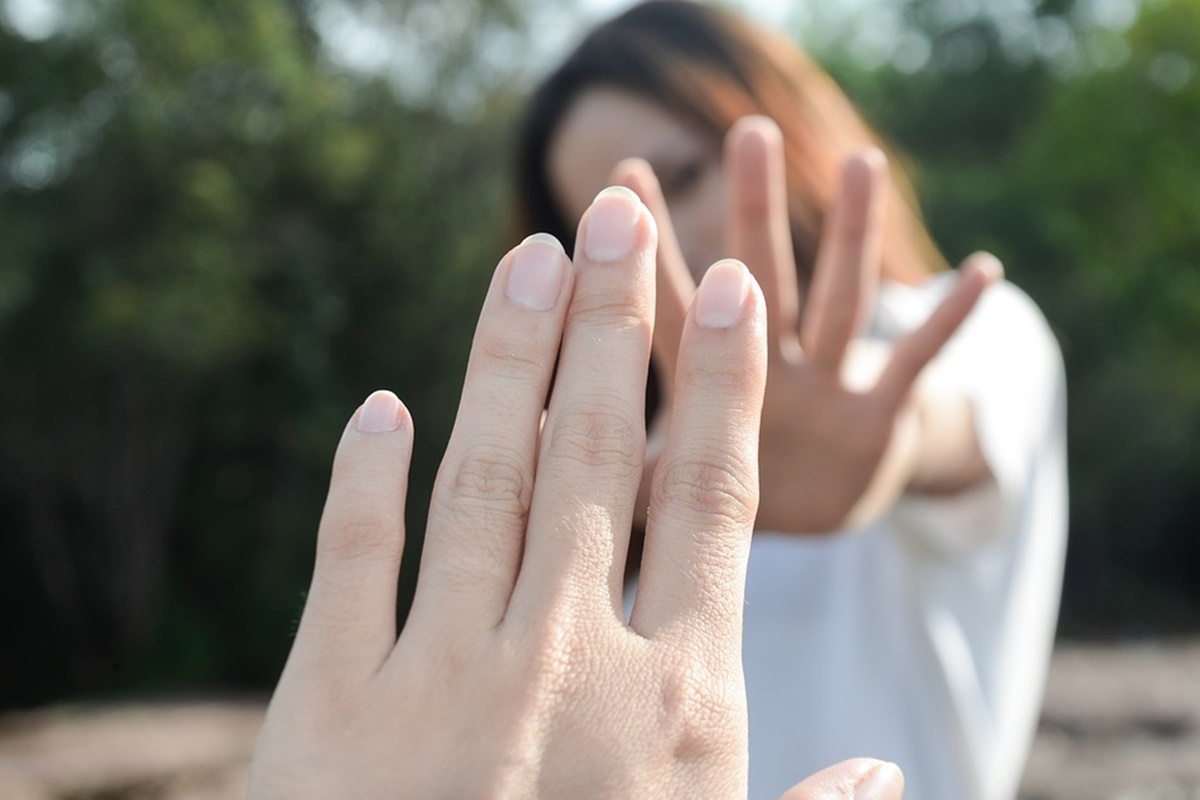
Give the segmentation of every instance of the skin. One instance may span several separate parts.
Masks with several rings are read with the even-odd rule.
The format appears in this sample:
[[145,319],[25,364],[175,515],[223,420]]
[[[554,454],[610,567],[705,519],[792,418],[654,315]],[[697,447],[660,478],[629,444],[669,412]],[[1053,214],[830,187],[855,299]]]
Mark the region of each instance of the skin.
[[[415,603],[403,632],[395,630],[396,581],[404,543],[404,504],[414,425],[405,407],[390,392],[376,392],[356,411],[339,444],[318,537],[314,574],[293,648],[270,706],[251,764],[248,798],[406,798],[747,797],[747,731],[740,649],[745,568],[757,497],[756,448],[767,365],[765,301],[748,270],[729,260],[710,269],[684,316],[674,376],[672,432],[665,438],[637,600],[628,621],[621,608],[622,566],[642,463],[641,407],[653,325],[656,228],[648,210],[627,189],[611,189],[585,213],[573,262],[550,237],[532,237],[501,260],[480,316],[457,419],[434,489]],[[898,800],[904,780],[894,765],[859,758],[818,773],[789,790],[786,800]],[[542,427],[542,403],[553,374],[555,392]]]
[[[830,213],[807,299],[798,285],[787,214],[781,133],[770,119],[747,117],[733,126],[719,150],[699,130],[633,92],[607,87],[587,90],[577,98],[555,134],[547,155],[553,189],[568,216],[579,214],[598,188],[611,180],[631,187],[648,204],[659,229],[657,323],[654,339],[655,366],[668,387],[677,364],[681,325],[702,264],[727,255],[744,261],[762,286],[768,309],[768,375],[761,428],[760,459],[762,495],[756,527],[776,531],[824,533],[860,526],[886,511],[906,492],[949,494],[968,489],[991,477],[976,436],[970,400],[938,376],[935,355],[966,317],[985,288],[1003,275],[999,263],[988,254],[975,254],[960,267],[958,283],[923,326],[889,347],[858,339],[873,305],[879,281],[886,160],[876,148],[856,152],[845,161],[840,192]],[[670,424],[670,402],[653,422],[639,509],[648,508],[661,437]]]

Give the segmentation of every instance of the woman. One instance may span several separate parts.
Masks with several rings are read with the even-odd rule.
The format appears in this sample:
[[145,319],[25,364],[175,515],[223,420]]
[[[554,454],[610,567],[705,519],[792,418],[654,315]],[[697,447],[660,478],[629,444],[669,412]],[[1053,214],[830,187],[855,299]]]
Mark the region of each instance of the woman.
[[[1039,311],[1018,289],[999,281],[999,264],[979,254],[951,273],[922,224],[902,175],[888,166],[876,138],[833,82],[785,39],[752,27],[727,13],[679,0],[656,0],[638,6],[593,31],[534,95],[517,142],[518,207],[523,228],[547,231],[570,243],[573,225],[595,193],[612,180],[636,190],[654,214],[660,233],[654,358],[662,402],[652,397],[651,428],[639,506],[643,510],[672,463],[660,463],[659,443],[670,422],[671,384],[682,321],[700,268],[726,255],[743,259],[764,288],[771,353],[760,440],[761,498],[747,581],[744,658],[750,717],[751,797],[777,795],[797,772],[861,753],[896,761],[904,771],[912,798],[1013,798],[1035,723],[1057,610],[1067,526],[1061,355]],[[719,464],[697,485],[697,498],[723,487]]]

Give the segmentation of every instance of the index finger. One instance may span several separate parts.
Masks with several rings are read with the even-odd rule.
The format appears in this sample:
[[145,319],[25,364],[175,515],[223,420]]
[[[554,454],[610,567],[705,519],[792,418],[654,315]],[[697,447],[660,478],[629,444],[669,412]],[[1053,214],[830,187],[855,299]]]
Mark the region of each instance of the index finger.
[[705,642],[707,651],[727,653],[740,643],[746,562],[758,500],[758,445],[761,410],[767,370],[765,309],[761,293],[745,265],[728,259],[714,265],[703,278],[683,337],[667,444],[654,474],[641,574],[630,626],[646,638],[672,636]]
[[658,232],[658,247],[656,261],[656,304],[652,351],[659,372],[660,386],[665,398],[669,398],[678,360],[678,352],[688,308],[696,289],[671,222],[669,210],[656,176],[648,163],[640,158],[630,158],[619,163],[612,173],[613,182],[627,187],[635,192],[654,218]]
[[655,227],[641,201],[626,187],[608,187],[599,194],[581,220],[575,254],[575,289],[568,309],[554,385],[537,456],[537,469],[521,566],[507,616],[518,625],[567,608],[594,608],[595,597],[606,597],[613,622],[618,618],[624,567],[645,454],[645,388],[653,322]]

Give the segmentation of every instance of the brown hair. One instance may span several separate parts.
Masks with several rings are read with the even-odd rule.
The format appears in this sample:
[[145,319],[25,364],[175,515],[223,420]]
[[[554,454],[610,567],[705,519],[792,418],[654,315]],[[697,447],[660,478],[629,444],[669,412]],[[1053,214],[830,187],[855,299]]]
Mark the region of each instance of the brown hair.
[[[576,98],[592,87],[618,87],[648,98],[709,133],[718,145],[734,122],[745,115],[762,114],[771,117],[783,131],[789,208],[798,273],[803,286],[810,280],[824,216],[834,201],[842,160],[853,149],[867,145],[883,146],[879,138],[866,124],[834,81],[784,36],[749,24],[727,12],[684,0],[648,0],[594,29],[533,95],[518,133],[516,151],[517,227],[522,234],[540,230],[555,234],[570,251],[574,236],[574,220],[565,220],[548,175],[547,155],[553,136]],[[891,157],[893,181],[887,202],[882,265],[884,277],[914,284],[947,264],[921,221],[909,182]]]

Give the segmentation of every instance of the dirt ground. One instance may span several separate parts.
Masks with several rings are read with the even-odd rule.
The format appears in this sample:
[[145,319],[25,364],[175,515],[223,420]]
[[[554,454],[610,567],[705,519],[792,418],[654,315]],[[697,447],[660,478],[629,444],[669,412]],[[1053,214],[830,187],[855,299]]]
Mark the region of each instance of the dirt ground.
[[[1117,645],[1065,644],[1056,649],[1042,719],[1021,792],[1021,800],[1200,800],[1200,640]],[[264,711],[260,702],[194,701],[57,708],[0,717],[0,800],[227,800],[244,797],[246,764]]]
[[1096,645],[1060,645],[1053,660],[1037,739],[1026,771],[1021,797],[1025,800],[1101,800],[1200,800],[1200,640],[1116,646]]

